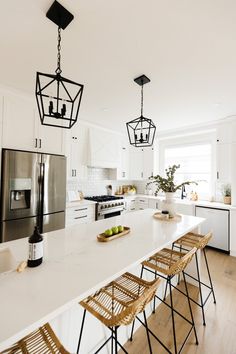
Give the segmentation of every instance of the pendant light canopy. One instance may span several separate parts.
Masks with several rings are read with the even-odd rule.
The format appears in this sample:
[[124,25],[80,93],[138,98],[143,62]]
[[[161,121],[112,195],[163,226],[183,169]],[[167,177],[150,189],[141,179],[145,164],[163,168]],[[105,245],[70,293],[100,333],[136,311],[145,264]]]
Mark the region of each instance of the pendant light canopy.
[[36,97],[41,123],[43,125],[65,128],[69,129],[76,123],[78,116],[84,86],[61,76],[62,71],[61,68],[61,29],[65,29],[74,17],[72,14],[56,1],[55,1],[47,12],[46,16],[58,26],[58,41],[57,48],[58,52],[57,57],[57,67],[54,74],[48,74],[37,72],[36,77]]
[[150,79],[144,75],[143,75],[133,80],[137,83],[137,84],[141,86],[141,113],[140,117],[133,120],[127,123],[126,124],[129,138],[130,144],[136,147],[149,147],[153,145],[154,140],[155,136],[156,128],[152,120],[144,117],[143,114],[143,85],[150,82]]

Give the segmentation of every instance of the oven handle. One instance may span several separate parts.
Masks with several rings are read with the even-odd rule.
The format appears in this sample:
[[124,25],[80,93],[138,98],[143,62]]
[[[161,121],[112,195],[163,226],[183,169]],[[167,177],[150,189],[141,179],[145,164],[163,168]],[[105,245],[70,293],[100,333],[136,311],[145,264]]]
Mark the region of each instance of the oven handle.
[[106,210],[98,211],[98,215],[100,215],[111,214],[111,213],[120,211],[121,212],[125,209],[121,208],[112,208],[108,210]]

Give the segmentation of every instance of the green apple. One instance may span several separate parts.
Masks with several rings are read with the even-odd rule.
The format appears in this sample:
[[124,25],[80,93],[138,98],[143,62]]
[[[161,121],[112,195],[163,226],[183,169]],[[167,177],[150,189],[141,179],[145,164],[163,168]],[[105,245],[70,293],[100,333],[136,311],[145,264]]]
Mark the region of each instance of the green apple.
[[112,236],[113,235],[113,231],[110,229],[106,229],[108,230],[104,230],[106,231],[104,232],[106,236]]
[[117,226],[113,226],[115,227],[111,227],[113,228],[111,229],[113,233],[113,234],[117,234],[119,231]]
[[123,232],[124,231],[124,227],[120,225],[118,227],[118,232]]

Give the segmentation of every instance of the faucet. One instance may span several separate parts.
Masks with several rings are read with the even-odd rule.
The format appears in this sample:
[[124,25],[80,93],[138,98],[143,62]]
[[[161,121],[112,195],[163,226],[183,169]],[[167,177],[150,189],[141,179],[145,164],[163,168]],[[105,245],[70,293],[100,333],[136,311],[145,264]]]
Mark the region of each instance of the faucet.
[[183,185],[181,189],[181,199],[182,199],[186,198],[186,194],[185,185]]

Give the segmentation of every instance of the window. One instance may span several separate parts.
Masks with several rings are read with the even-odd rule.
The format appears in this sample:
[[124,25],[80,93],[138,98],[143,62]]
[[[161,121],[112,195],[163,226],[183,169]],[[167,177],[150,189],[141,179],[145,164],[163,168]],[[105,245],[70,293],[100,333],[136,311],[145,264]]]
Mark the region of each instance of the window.
[[209,143],[203,143],[191,145],[188,144],[184,145],[180,145],[173,147],[166,147],[164,151],[164,164],[166,168],[175,164],[177,165],[180,164],[180,168],[176,172],[176,176],[175,181],[179,184],[185,181],[196,181],[199,185],[194,185],[186,186],[186,192],[189,193],[193,190],[197,192],[200,199],[206,199],[210,196],[212,187],[211,183],[212,177],[212,145]]

